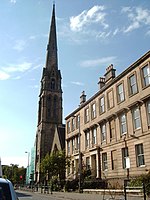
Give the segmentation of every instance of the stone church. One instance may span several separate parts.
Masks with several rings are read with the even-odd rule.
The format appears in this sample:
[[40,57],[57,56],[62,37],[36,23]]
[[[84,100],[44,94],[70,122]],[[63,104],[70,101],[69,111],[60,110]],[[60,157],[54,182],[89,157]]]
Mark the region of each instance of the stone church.
[[40,164],[42,160],[47,154],[57,150],[61,150],[65,148],[65,126],[62,122],[63,109],[62,106],[62,94],[61,79],[62,79],[60,70],[58,68],[57,42],[56,26],[55,13],[55,5],[53,5],[53,8],[51,22],[49,37],[47,48],[46,62],[45,66],[43,70],[41,81],[41,87],[39,97],[38,120],[36,137],[35,144],[36,148],[35,167],[35,183],[41,182],[40,168]]

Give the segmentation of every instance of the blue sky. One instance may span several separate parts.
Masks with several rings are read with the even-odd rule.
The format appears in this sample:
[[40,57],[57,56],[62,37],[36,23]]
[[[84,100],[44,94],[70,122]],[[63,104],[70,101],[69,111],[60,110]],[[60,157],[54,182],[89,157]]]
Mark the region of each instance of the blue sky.
[[[117,71],[117,75],[119,74],[149,50],[150,44],[150,0],[112,0],[56,0],[57,32],[58,48],[59,68],[62,74],[63,98],[63,104],[64,118],[76,108],[77,108],[80,102],[79,96],[84,89],[88,99],[98,91],[98,83],[99,77],[104,75],[106,67],[112,63]],[[48,38],[53,1],[47,0],[1,0],[0,7],[0,108],[0,156],[3,164],[12,164],[27,165],[27,155],[24,151],[30,151],[34,144],[37,125],[37,119],[38,97],[40,89],[40,82],[42,73],[42,69],[45,65],[46,57],[46,49]]]

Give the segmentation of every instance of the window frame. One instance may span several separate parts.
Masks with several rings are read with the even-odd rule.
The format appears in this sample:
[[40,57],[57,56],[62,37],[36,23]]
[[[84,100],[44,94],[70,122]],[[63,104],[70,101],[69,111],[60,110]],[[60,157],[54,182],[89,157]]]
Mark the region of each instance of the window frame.
[[97,128],[95,126],[92,130],[92,146],[94,147],[97,143]]
[[[142,85],[144,89],[145,88],[149,86],[150,86],[150,64],[148,63],[144,65],[141,69]],[[144,68],[146,68],[146,66],[149,70],[149,74],[148,72],[146,76],[145,77],[144,72]],[[146,77],[148,77],[148,85],[146,81],[147,80]]]
[[75,138],[73,136],[72,141],[72,152],[74,155],[75,151]]
[[[112,109],[114,106],[114,93],[112,87],[107,93],[107,106],[108,110]],[[112,93],[112,97],[113,98],[109,99],[109,94]],[[111,101],[112,105],[110,103]]]
[[[142,129],[141,128],[141,115],[139,106],[136,106],[132,108],[132,114],[133,124],[134,130]],[[139,125],[138,128],[136,124],[138,123],[136,123],[138,119],[140,127]],[[138,110],[138,116],[134,116],[137,115],[136,110]]]
[[[138,86],[137,77],[136,73],[131,74],[128,78],[128,84],[129,92],[129,96],[132,96],[138,93]],[[134,83],[132,83],[132,79],[130,78],[134,77]],[[135,86],[136,90],[135,92],[133,88],[134,88]]]
[[[135,145],[136,159],[136,163],[137,167],[140,167],[145,166],[144,150],[143,143],[139,143],[141,144],[137,144]],[[142,160],[142,164],[141,162]]]
[[73,117],[71,121],[72,131],[76,130],[75,129],[75,117]]
[[[125,91],[124,91],[124,83],[122,82],[117,85],[117,103],[121,103],[121,102],[125,101]],[[119,89],[121,87],[121,91]],[[121,87],[122,86],[122,87]],[[123,98],[123,99],[122,99]]]
[[[127,134],[127,118],[125,113],[121,113],[119,117],[120,129],[120,135],[122,136],[126,134]],[[126,131],[124,133],[123,130],[124,124],[125,126]],[[123,122],[122,118],[124,115],[125,119]]]
[[79,151],[79,135],[77,135],[75,141],[75,151]]
[[71,124],[70,120],[68,121],[67,122],[67,133],[70,133],[71,131]]
[[89,108],[88,106],[86,109],[85,107],[84,115],[85,119],[84,117],[85,121],[84,119],[85,123],[88,123],[90,121]]
[[111,164],[112,170],[116,170],[117,168],[117,158],[116,153],[117,155],[117,150],[112,150],[111,153]]
[[[103,123],[100,125],[100,130],[101,130],[101,143],[106,142],[106,123]],[[102,131],[105,130],[105,131]],[[105,128],[104,128],[105,127]],[[104,129],[103,129],[104,128]]]
[[[102,95],[99,99],[99,113],[102,114],[105,112],[105,97],[103,96]],[[103,98],[103,105],[102,103],[101,99],[102,100]]]
[[113,118],[109,120],[109,124],[110,134],[110,141],[114,140],[115,136],[116,137],[115,133],[116,127],[115,120]]
[[150,126],[150,100],[149,98],[146,102],[146,109],[147,121],[149,128]]
[[91,119],[95,119],[96,117],[96,102],[95,102],[91,104]]
[[77,114],[76,119],[76,128],[79,129],[80,125],[80,114]]
[[105,152],[106,153],[102,153],[102,169],[103,171],[107,171],[108,170],[108,166],[107,153]]
[[[90,147],[90,131],[89,130],[85,132],[85,149],[89,149]],[[87,138],[87,136],[88,136],[88,137]]]
[[126,166],[126,158],[130,157],[129,156],[129,152],[128,147],[125,147],[121,149],[122,153],[122,167],[123,169],[127,169]]
[[86,157],[86,170],[90,170],[90,157]]

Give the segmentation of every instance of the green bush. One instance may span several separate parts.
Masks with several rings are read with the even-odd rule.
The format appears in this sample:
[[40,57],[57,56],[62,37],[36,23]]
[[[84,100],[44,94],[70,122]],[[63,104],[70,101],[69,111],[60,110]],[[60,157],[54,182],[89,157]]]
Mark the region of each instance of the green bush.
[[69,181],[70,180],[66,181],[65,188],[66,191],[74,191],[78,189],[78,179],[73,179],[75,180]]
[[150,196],[150,171],[146,174],[142,174],[139,176],[131,180],[129,186],[134,187],[138,187],[138,186],[142,187],[144,183],[145,185],[146,194],[149,196]]
[[107,185],[105,181],[103,180],[90,180],[88,181],[84,181],[83,186],[84,189],[101,189],[104,188],[102,189],[106,188]]

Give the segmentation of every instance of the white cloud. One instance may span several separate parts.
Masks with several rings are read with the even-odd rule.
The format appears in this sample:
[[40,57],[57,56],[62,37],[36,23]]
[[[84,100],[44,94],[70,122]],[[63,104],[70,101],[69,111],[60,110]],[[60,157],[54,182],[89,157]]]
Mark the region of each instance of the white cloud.
[[[66,23],[60,25],[61,27],[62,28],[58,31],[58,35],[61,36],[58,38],[65,38],[65,41],[67,41],[71,44],[75,44],[73,43],[80,45],[81,45],[86,42],[87,42],[89,38],[87,40],[87,37],[82,37],[84,36],[79,33],[77,35],[76,32],[71,31],[68,24],[67,25],[67,21]],[[91,30],[89,34],[91,35]],[[88,34],[87,30],[86,33],[87,34]],[[84,34],[84,32],[81,33]]]
[[16,43],[13,48],[14,49],[20,52],[20,51],[24,50],[24,49],[26,45],[26,41],[22,40],[17,40]]
[[96,35],[96,38],[101,38],[105,39],[111,35],[111,31],[107,32],[103,31],[105,32],[101,32]]
[[13,65],[12,64],[8,67],[4,68],[5,67],[1,68],[4,69],[2,70],[9,73],[18,72],[24,72],[28,70],[32,67],[32,63],[26,62],[22,62],[24,63]]
[[127,33],[139,28],[142,26],[150,25],[150,11],[148,9],[144,9],[141,7],[137,7],[133,8],[129,7],[123,7],[122,9],[122,13],[126,13],[130,22],[130,25],[129,26],[124,28],[124,32]]
[[146,34],[146,35],[150,36],[150,30],[148,30]]
[[10,79],[12,74],[16,75],[15,76],[15,77],[12,78],[15,80],[19,79],[22,77],[19,75],[13,74],[17,72],[18,72],[22,73],[27,71],[31,69],[32,65],[33,64],[28,62],[24,62],[20,64],[10,64],[6,67],[1,67],[0,74],[0,80],[5,80]]
[[14,3],[14,4],[18,1],[14,0],[10,0],[10,3]]
[[95,6],[93,7],[89,10],[85,10],[78,15],[76,16],[72,16],[70,19],[70,27],[72,31],[80,31],[85,27],[88,25],[90,25],[94,23],[100,23],[104,28],[108,28],[108,24],[105,23],[105,19],[106,13],[104,12],[105,8],[104,6]]
[[113,33],[114,36],[119,33],[119,28],[116,28]]
[[3,71],[0,71],[0,80],[6,80],[10,78],[10,75],[7,73]]
[[123,7],[121,11],[122,13],[131,12],[133,10],[129,7]]
[[71,83],[75,85],[81,86],[85,85],[83,83],[76,81],[72,81]]
[[38,69],[42,67],[42,64],[37,64],[39,65],[36,65],[31,69],[34,70]]
[[93,60],[86,60],[81,62],[80,65],[83,67],[96,67],[100,65],[106,65],[106,66],[110,64],[115,62],[116,64],[117,58],[115,56],[111,56],[109,57],[104,57],[99,59]]

